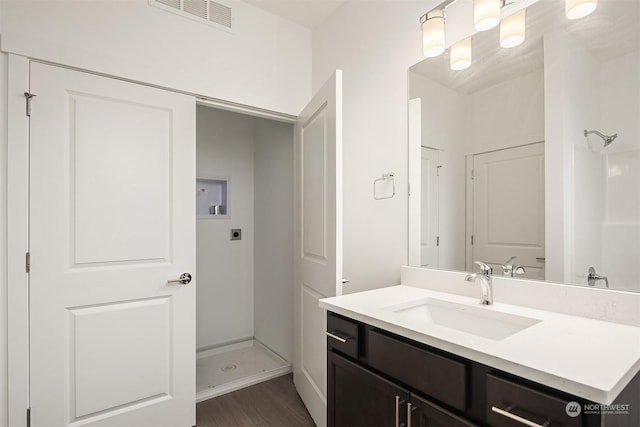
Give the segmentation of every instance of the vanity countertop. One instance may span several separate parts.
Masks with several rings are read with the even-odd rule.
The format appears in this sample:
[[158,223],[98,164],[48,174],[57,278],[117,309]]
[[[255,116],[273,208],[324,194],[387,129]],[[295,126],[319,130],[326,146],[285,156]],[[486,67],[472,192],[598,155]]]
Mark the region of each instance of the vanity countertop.
[[[640,369],[640,327],[597,320],[497,302],[488,306],[480,306],[475,298],[403,285],[389,287],[319,300],[320,307],[405,337],[577,396],[605,405],[611,404]],[[541,320],[536,324],[500,340],[489,339],[397,313],[393,308],[426,300],[428,298],[477,307],[483,310],[500,312]]]

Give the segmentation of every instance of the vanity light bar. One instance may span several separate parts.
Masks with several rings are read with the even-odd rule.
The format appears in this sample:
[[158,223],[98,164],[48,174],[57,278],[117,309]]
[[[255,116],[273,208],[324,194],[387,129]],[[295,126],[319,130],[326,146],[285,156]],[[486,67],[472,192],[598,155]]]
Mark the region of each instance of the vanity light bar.
[[[512,48],[520,45],[525,41],[526,23],[526,7],[500,21],[501,8],[517,3],[519,0],[473,0],[474,28],[478,31],[486,31],[500,24],[500,45],[504,48]],[[420,22],[422,29],[424,56],[428,58],[439,56],[446,50],[445,35],[445,24],[447,20],[445,8],[457,0],[447,0],[439,5],[437,9],[433,10],[420,17]],[[450,49],[450,67],[454,70],[462,70],[468,68],[471,63],[471,38],[469,37],[452,45]],[[565,0],[565,14],[568,19],[579,19],[592,13],[597,8],[597,0]]]

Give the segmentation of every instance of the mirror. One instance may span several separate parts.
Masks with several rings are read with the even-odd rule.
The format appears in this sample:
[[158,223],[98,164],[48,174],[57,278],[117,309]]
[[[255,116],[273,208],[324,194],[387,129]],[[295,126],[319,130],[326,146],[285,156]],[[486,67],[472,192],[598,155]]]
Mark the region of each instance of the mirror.
[[[592,14],[578,20],[566,19],[563,0],[519,0],[526,5],[526,34],[524,43],[514,48],[500,48],[498,27],[472,35],[472,65],[463,71],[451,71],[448,51],[437,57],[425,59],[409,69],[409,162],[411,195],[409,199],[409,265],[470,272],[476,259],[492,265],[495,275],[600,287],[640,292],[640,3],[636,0],[602,0]],[[446,1],[447,7],[470,0]]]

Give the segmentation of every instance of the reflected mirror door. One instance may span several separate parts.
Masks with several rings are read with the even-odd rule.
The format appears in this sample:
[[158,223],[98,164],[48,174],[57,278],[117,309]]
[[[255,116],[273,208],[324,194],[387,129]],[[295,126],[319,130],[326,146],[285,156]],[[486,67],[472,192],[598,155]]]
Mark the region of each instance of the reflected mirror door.
[[[467,239],[471,244],[471,259],[467,261],[467,268],[472,271],[472,260],[481,260],[491,265],[496,275],[504,274],[510,276],[523,278],[544,279],[545,235],[545,216],[544,143],[539,143],[474,155],[470,186],[472,193],[472,237]],[[522,270],[517,271],[509,268],[523,266]]]
[[420,263],[421,267],[439,268],[439,246],[440,242],[439,229],[439,196],[438,177],[440,168],[439,161],[439,153],[437,149],[421,146],[421,198],[420,221],[421,225],[420,230]]

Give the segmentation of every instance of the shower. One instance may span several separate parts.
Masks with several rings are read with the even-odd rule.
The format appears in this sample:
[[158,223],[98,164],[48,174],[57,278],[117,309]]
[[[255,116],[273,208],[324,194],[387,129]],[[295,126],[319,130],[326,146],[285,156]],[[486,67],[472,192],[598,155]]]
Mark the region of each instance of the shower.
[[590,134],[595,134],[603,139],[604,143],[604,147],[606,147],[612,143],[617,137],[617,133],[610,136],[605,135],[600,132],[596,130],[593,130],[589,131],[585,129],[584,132],[584,136],[586,137]]

